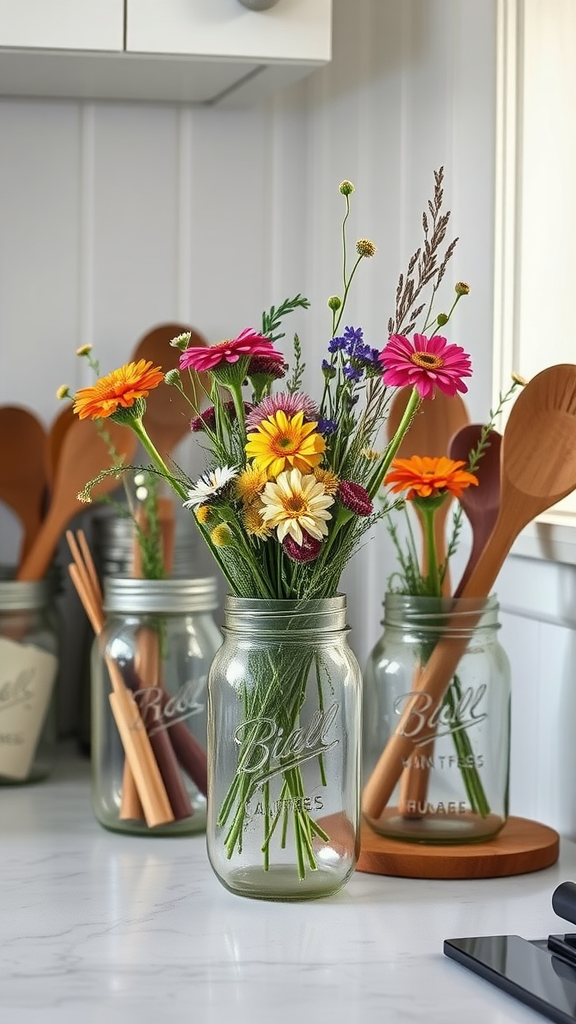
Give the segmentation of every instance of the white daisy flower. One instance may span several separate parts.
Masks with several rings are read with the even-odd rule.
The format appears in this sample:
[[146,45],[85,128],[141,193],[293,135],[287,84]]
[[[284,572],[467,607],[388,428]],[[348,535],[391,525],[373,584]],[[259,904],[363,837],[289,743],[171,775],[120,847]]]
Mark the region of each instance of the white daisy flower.
[[333,517],[327,510],[334,502],[334,498],[327,493],[323,484],[312,475],[304,475],[297,469],[282,472],[274,482],[268,482],[260,496],[264,507],[260,513],[263,520],[271,529],[276,528],[278,540],[282,542],[287,535],[291,535],[298,545],[302,545],[304,531],[312,537],[320,540],[329,533],[325,522]]
[[210,499],[218,496],[228,483],[238,475],[238,470],[232,467],[225,466],[223,467],[218,467],[213,470],[205,472],[192,487],[188,489],[188,499],[182,503],[185,508],[196,508],[200,506]]

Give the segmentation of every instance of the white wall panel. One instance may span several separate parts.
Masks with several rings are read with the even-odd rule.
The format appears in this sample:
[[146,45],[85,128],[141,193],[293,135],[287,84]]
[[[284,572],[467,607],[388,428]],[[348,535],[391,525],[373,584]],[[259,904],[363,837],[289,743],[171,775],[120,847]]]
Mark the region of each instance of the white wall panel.
[[[446,166],[446,206],[452,210],[452,231],[461,238],[447,277],[446,306],[455,280],[468,280],[472,293],[460,305],[449,336],[473,353],[474,376],[468,401],[473,419],[486,416],[491,397],[495,24],[495,1],[481,0],[335,0],[333,63],[260,107],[235,113],[173,106],[3,100],[0,107],[0,403],[19,402],[36,409],[47,425],[58,408],[53,392],[62,381],[77,386],[83,364],[74,354],[78,344],[90,341],[105,370],[125,359],[141,333],[162,319],[188,319],[213,342],[258,321],[262,309],[300,291],[312,300],[311,310],[286,321],[285,351],[289,355],[293,330],[299,331],[308,364],[308,386],[317,393],[320,365],[331,330],[326,298],[341,289],[340,222],[344,206],[337,187],[345,176],[355,183],[350,239],[369,236],[378,244],[377,257],[362,264],[345,322],[361,325],[374,345],[383,345],[399,273],[420,241],[420,217],[431,191],[433,168]],[[496,585],[505,608],[502,638],[511,655],[514,677],[512,811],[545,820],[576,836],[576,773],[572,751],[574,631],[576,624],[576,570],[511,558]],[[342,584],[349,598],[353,645],[362,663],[379,634],[382,598],[393,563],[383,525],[348,567]],[[186,467],[201,465],[201,455],[191,438],[177,453]],[[0,562],[10,543],[7,517],[0,519]],[[467,531],[458,563],[465,561]]]

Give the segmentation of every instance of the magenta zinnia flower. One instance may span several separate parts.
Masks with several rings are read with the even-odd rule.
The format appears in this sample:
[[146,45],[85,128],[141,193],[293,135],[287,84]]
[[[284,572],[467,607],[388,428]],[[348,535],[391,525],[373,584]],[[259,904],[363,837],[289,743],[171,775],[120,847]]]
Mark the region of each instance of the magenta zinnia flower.
[[278,411],[283,411],[289,419],[299,412],[304,412],[304,421],[317,421],[318,417],[317,407],[313,400],[301,393],[280,393],[266,398],[252,409],[246,420],[246,427],[248,432],[257,429],[263,420],[273,418]]
[[318,556],[322,546],[322,542],[313,537],[303,530],[302,533],[302,544],[298,544],[291,535],[287,535],[282,542],[282,547],[290,559],[297,562],[303,563],[315,560]]
[[392,335],[379,357],[384,367],[383,378],[385,384],[399,387],[414,386],[422,399],[433,398],[435,387],[452,397],[458,392],[467,392],[467,388],[461,379],[472,375],[470,356],[459,346],[447,342],[446,338],[436,335],[430,338],[416,333],[412,342],[408,337],[401,335]]
[[281,355],[274,350],[271,341],[251,328],[246,328],[239,336],[231,340],[226,340],[208,347],[202,346],[192,346],[186,349],[180,357],[179,366],[181,370],[191,368],[199,372],[211,371],[223,363],[236,363],[243,357],[262,355],[277,357]]
[[337,496],[345,507],[359,516],[367,516],[371,514],[373,510],[373,505],[368,493],[364,487],[351,481],[344,480],[338,485]]

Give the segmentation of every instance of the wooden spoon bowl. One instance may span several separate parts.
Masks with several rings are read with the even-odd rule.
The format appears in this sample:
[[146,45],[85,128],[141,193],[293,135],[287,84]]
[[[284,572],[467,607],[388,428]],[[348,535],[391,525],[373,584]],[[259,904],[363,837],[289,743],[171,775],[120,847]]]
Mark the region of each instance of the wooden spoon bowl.
[[23,529],[20,551],[20,560],[27,555],[40,528],[43,516],[47,485],[46,468],[46,433],[43,426],[33,413],[25,408],[17,406],[2,406],[0,410],[0,443],[2,451],[0,466],[0,500],[10,507],[19,519]]
[[[175,386],[161,384],[150,392],[146,400],[145,427],[155,446],[163,457],[170,454],[173,449],[190,431],[190,420],[207,404],[205,392],[209,391],[210,383],[207,373],[200,375],[183,373],[181,379],[190,402],[186,400]],[[131,358],[135,361],[141,359],[150,360],[154,366],[160,366],[165,373],[171,369],[178,368],[181,353],[179,349],[170,346],[170,341],[181,334],[190,332],[192,346],[207,346],[207,341],[196,330],[179,323],[164,323],[146,333],[139,341]]]
[[[73,516],[87,506],[78,499],[78,493],[105,468],[111,466],[111,458],[106,443],[91,420],[76,420],[69,426],[63,441],[49,509],[33,544],[17,573],[17,580],[37,580],[44,577],[63,532]],[[105,426],[117,453],[127,465],[133,460],[137,446],[136,436],[131,429],[107,419]],[[109,493],[119,487],[119,478],[114,475],[105,476],[92,490],[92,499]]]

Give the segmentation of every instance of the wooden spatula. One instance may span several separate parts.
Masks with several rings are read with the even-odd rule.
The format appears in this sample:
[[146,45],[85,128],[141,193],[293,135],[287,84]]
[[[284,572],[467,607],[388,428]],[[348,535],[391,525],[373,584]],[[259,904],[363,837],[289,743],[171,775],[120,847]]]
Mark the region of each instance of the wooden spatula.
[[[501,485],[500,481],[501,463],[501,447],[502,437],[498,431],[492,429],[487,436],[488,446],[485,450],[474,471],[478,481],[478,486],[472,486],[463,491],[459,500],[472,528],[472,544],[468,560],[462,576],[454,593],[454,597],[460,597],[495,525],[500,506]],[[484,427],[480,424],[470,424],[465,426],[454,435],[449,444],[449,452],[450,458],[467,462],[471,453],[477,448]]]
[[[537,516],[576,489],[576,364],[560,364],[545,369],[527,384],[515,402],[503,435],[500,510],[492,533],[463,591],[461,597],[484,598],[490,593],[511,546],[523,528]],[[408,705],[364,789],[362,807],[369,818],[378,819],[386,806],[406,762],[414,747],[414,737],[405,734],[412,708]],[[437,644],[421,674],[418,690],[432,697],[431,709],[440,704],[467,644],[466,640],[442,638]]]
[[43,516],[47,488],[46,465],[46,433],[44,427],[33,413],[24,407],[3,405],[0,409],[0,500],[10,507],[19,519],[23,529],[19,560],[26,557],[40,528]]
[[[85,506],[78,498],[78,494],[90,480],[96,477],[100,471],[111,465],[111,458],[106,445],[92,420],[76,420],[70,425],[63,442],[49,509],[29,552],[19,568],[17,575],[17,580],[35,580],[43,578],[48,568],[61,536],[72,517]],[[129,427],[121,426],[108,419],[105,425],[116,451],[126,465],[131,462],[135,454],[137,445],[136,436]],[[111,475],[106,477],[93,488],[92,495],[93,499],[115,490],[119,485],[119,479]]]

